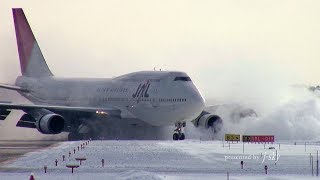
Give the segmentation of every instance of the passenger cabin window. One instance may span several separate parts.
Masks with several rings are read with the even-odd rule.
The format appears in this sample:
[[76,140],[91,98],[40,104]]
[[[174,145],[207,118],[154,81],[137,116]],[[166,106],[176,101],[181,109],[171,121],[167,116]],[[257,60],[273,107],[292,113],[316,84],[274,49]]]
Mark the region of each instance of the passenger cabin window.
[[176,81],[191,81],[190,77],[177,77],[173,80]]

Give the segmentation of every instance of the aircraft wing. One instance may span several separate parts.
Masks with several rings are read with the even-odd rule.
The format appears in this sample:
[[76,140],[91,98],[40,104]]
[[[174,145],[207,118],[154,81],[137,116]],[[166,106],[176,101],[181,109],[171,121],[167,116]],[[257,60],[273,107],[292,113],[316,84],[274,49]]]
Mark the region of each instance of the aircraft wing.
[[54,112],[66,112],[64,113],[71,112],[89,113],[96,114],[101,114],[105,115],[114,116],[120,117],[121,112],[120,109],[114,108],[104,108],[88,107],[84,107],[64,106],[59,106],[43,105],[23,104],[22,104],[1,103],[0,104],[0,110],[9,110],[7,109],[14,110],[22,110],[26,112],[29,111],[34,110],[45,109]]
[[2,88],[6,89],[19,91],[24,92],[29,92],[29,90],[21,88],[21,87],[13,85],[4,84],[0,84],[0,88]]

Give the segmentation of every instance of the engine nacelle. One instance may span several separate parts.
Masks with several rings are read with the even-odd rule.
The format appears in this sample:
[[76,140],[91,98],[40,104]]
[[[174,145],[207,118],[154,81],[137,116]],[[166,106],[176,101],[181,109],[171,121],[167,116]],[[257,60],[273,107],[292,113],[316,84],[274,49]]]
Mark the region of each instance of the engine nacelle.
[[40,119],[35,122],[36,127],[38,131],[44,134],[57,134],[61,133],[64,128],[64,121],[65,121],[63,117],[57,114],[47,114],[43,116]]
[[214,125],[218,123],[222,123],[222,119],[218,116],[213,114],[206,114],[202,116],[201,116],[196,124],[196,126],[199,126],[207,128],[213,127]]
[[222,120],[221,119],[219,116],[211,114],[205,114],[207,115],[203,115],[202,118],[201,116],[198,122],[198,125],[206,128],[213,127],[215,123],[217,123],[219,120],[221,124]]
[[203,112],[198,118],[193,121],[193,123],[195,126],[196,127],[202,127],[207,129],[209,128],[213,128],[215,133],[221,130],[222,126],[222,118],[221,120],[220,116],[212,114],[205,112]]

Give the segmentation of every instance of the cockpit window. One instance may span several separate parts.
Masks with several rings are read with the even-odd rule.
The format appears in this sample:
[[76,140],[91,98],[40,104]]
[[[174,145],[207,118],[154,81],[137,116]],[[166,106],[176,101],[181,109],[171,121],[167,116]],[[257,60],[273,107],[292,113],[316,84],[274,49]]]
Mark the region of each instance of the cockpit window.
[[173,80],[176,81],[191,81],[190,77],[177,77]]

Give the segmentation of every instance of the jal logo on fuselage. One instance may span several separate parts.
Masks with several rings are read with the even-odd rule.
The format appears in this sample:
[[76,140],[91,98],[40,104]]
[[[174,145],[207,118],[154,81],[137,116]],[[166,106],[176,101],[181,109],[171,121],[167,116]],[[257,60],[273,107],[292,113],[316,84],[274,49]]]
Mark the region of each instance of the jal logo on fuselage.
[[147,83],[141,83],[138,87],[136,91],[132,96],[134,98],[138,97],[142,97],[146,98],[149,97],[148,91],[151,83],[150,82],[150,81],[145,82]]

